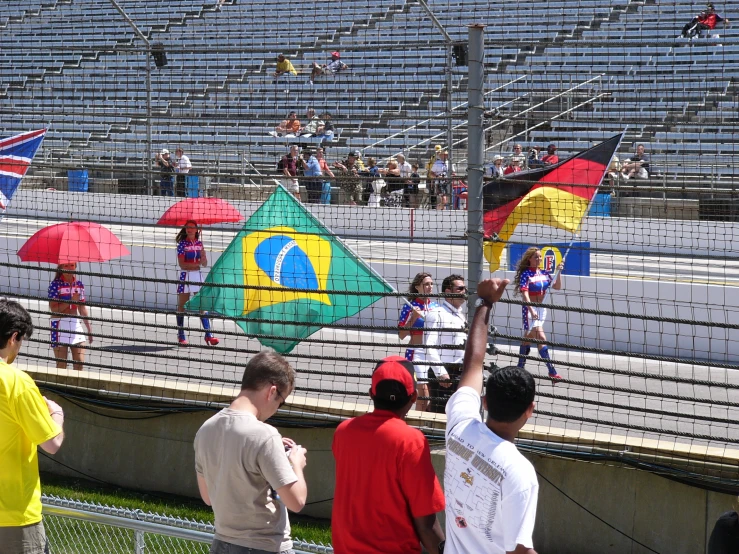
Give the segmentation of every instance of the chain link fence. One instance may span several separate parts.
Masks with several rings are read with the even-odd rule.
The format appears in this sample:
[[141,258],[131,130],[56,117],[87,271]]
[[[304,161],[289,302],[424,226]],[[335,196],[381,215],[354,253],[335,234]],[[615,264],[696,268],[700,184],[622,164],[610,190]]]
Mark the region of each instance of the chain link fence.
[[[45,528],[51,551],[55,554],[207,554],[214,535],[214,526],[209,523],[136,510],[78,501],[45,495],[42,497]],[[333,549],[326,545],[294,540],[294,549],[297,554],[333,553]]]

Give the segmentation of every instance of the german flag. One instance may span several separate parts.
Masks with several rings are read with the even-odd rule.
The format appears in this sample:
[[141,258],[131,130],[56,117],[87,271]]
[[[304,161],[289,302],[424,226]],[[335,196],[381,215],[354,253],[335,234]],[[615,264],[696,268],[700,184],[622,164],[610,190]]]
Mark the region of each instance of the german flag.
[[484,251],[492,272],[498,269],[502,252],[520,222],[546,225],[572,232],[576,232],[593,198],[624,135],[619,134],[593,147],[554,165],[511,174],[505,178],[489,182],[483,187],[484,233],[486,242]]

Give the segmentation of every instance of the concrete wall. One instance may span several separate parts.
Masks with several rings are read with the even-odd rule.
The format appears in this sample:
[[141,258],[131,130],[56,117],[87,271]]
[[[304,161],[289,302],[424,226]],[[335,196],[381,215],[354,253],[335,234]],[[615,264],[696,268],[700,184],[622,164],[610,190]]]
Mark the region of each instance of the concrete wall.
[[[539,473],[576,501],[618,529],[659,552],[674,554],[692,554],[703,552],[714,522],[720,514],[732,508],[733,496],[709,492],[670,481],[652,474],[619,466],[580,462],[551,457],[529,456]],[[54,459],[97,479],[124,487],[198,497],[194,473],[193,439],[198,428],[214,412],[202,412],[170,415],[153,419],[136,419],[135,413],[96,407],[94,414],[52,394],[48,394],[62,405],[66,413],[64,445]],[[639,547],[586,512],[541,478],[534,547],[540,552],[558,554],[647,553]],[[308,463],[306,471],[309,493],[305,514],[325,518],[330,516],[332,500],[335,470],[331,449],[333,429],[319,428],[310,429],[280,428],[281,433],[294,439],[308,449]],[[40,469],[57,474],[79,477],[77,473],[40,456]],[[445,451],[439,448],[431,453],[438,478],[443,482]]]

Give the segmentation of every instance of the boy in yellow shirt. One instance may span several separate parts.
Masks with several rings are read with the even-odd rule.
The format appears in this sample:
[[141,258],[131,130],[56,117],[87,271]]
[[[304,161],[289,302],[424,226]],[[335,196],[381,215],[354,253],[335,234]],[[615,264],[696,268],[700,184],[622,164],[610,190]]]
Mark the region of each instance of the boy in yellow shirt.
[[55,454],[62,444],[64,415],[61,406],[42,396],[37,386],[28,374],[10,365],[17,356],[24,340],[32,335],[33,323],[27,311],[17,302],[0,299],[0,469],[0,544],[3,554],[48,554],[48,545],[42,520],[41,488],[38,468],[37,445],[50,454]]

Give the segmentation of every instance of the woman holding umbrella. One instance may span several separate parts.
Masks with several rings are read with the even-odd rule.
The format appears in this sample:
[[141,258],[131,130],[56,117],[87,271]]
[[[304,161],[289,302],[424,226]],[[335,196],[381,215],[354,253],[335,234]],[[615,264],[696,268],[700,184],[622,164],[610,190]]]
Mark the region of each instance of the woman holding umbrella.
[[[76,263],[64,263],[58,265],[56,274],[48,289],[49,306],[51,314],[51,343],[56,360],[56,368],[66,369],[68,352],[71,347],[74,369],[81,372],[85,357],[84,343],[92,344],[93,339],[92,330],[87,307],[81,303],[85,303],[84,284],[75,277]],[[87,331],[86,335],[83,330],[83,324]],[[85,319],[79,319],[78,315]]]
[[[200,230],[196,221],[189,219],[178,233],[176,238],[177,246],[178,264],[180,268],[179,277],[180,284],[177,285],[178,305],[176,318],[178,329],[178,340],[181,345],[188,345],[184,328],[184,317],[185,305],[192,294],[197,293],[203,280],[200,268],[207,266],[207,256],[203,244],[200,240]],[[205,333],[205,342],[211,346],[216,346],[220,341],[210,333],[210,320],[206,317],[200,317]]]

